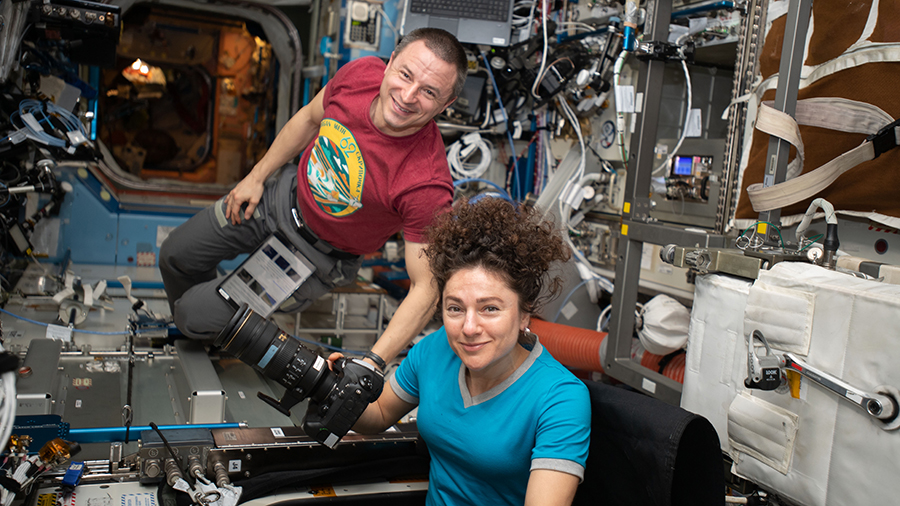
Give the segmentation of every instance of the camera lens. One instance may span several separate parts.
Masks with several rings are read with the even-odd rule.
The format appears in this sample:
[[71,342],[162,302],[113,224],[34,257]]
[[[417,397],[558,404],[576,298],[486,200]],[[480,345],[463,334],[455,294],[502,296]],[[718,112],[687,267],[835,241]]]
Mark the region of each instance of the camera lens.
[[[280,405],[272,404],[287,415],[291,406],[308,397],[316,401],[325,399],[337,383],[338,378],[329,368],[326,360],[318,354],[306,347],[296,339],[282,331],[277,325],[250,309],[247,304],[243,304],[216,338],[214,344],[288,389]],[[285,405],[286,401],[292,401],[290,405]]]
[[280,401],[259,392],[258,397],[288,417],[291,407],[308,397],[310,399],[302,425],[307,435],[330,448],[334,447],[360,417],[367,406],[382,393],[384,374],[362,360],[341,358],[334,362],[334,373],[324,358],[301,344],[298,340],[279,329],[276,324],[263,318],[243,304],[216,338],[213,344],[287,388]]

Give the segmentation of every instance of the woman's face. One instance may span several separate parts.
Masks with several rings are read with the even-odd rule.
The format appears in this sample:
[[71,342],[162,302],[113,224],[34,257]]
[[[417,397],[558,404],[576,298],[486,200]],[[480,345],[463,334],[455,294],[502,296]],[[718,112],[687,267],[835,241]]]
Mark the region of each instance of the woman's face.
[[516,348],[520,333],[527,325],[529,316],[520,310],[519,298],[502,277],[481,267],[462,269],[452,275],[445,285],[442,304],[443,320],[450,346],[471,372],[501,371],[512,364],[515,358],[511,352]]

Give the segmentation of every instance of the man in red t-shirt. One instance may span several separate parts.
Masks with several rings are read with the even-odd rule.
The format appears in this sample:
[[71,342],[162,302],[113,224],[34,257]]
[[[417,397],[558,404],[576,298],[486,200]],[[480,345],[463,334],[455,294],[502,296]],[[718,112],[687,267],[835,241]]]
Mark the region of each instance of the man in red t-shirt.
[[[433,119],[457,99],[466,78],[467,64],[464,50],[454,36],[442,30],[429,28],[412,31],[399,43],[386,66],[376,57],[361,58],[343,66],[317,96],[286,123],[265,155],[225,197],[172,232],[161,248],[160,268],[176,325],[186,336],[213,339],[235,312],[216,292],[218,262],[252,251],[269,235],[279,230],[317,266],[314,274],[294,295],[301,300],[300,310],[333,287],[353,282],[363,254],[374,252],[395,232],[404,231],[406,264],[411,288],[371,352],[389,362],[420,332],[432,315],[437,299],[427,261],[421,254],[424,229],[438,211],[451,205],[453,189],[441,136]],[[303,152],[297,172],[278,170]]]

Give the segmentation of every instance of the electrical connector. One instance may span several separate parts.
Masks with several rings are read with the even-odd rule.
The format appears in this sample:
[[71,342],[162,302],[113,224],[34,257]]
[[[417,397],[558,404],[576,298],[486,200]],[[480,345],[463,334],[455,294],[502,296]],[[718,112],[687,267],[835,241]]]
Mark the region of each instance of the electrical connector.
[[27,131],[24,129],[19,129],[10,132],[8,137],[12,144],[17,144],[23,141],[27,138]]
[[52,466],[57,466],[67,460],[80,451],[80,447],[79,443],[63,441],[60,437],[47,442],[39,451],[38,455],[44,464]]
[[823,262],[823,266],[834,271],[836,264],[836,254],[840,244],[837,232],[837,224],[828,223],[826,226],[826,231],[823,243],[824,251]]
[[80,482],[85,470],[84,462],[71,462],[62,480],[61,487],[64,492],[71,492],[77,487]]

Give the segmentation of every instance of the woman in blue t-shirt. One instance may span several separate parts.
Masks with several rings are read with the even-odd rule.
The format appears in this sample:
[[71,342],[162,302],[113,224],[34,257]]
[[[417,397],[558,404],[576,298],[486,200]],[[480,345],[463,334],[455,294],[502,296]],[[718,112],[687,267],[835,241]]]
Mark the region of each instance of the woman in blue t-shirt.
[[543,349],[537,336],[528,330],[530,318],[547,300],[558,294],[562,279],[547,276],[552,262],[568,260],[570,252],[556,228],[531,207],[515,206],[502,199],[486,198],[474,203],[458,202],[450,212],[439,217],[429,231],[426,253],[437,284],[443,327],[414,345],[376,402],[370,405],[353,428],[359,433],[380,433],[417,406],[417,426],[431,453],[428,504],[489,504],[570,505],[583,474],[589,446],[590,410],[587,388]]

